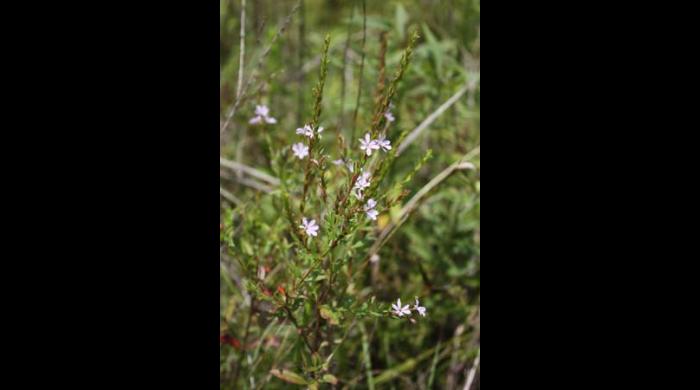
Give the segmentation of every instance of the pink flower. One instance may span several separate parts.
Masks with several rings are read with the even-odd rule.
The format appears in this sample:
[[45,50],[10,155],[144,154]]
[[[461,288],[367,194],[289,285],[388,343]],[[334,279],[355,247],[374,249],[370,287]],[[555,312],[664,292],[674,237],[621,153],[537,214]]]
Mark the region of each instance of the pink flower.
[[248,122],[251,124],[259,124],[263,122],[263,121],[269,124],[273,124],[277,122],[275,118],[269,116],[269,108],[265,105],[256,105],[255,116]]
[[380,147],[375,140],[371,140],[370,137],[370,133],[366,133],[364,137],[364,139],[359,139],[360,143],[360,149],[364,151],[366,151],[365,152],[367,156],[371,156],[373,150],[378,150]]
[[309,155],[309,147],[304,144],[300,142],[293,145],[292,148],[293,154],[300,159],[305,159],[303,158]]
[[316,237],[318,234],[319,227],[313,219],[309,220],[306,218],[302,218],[302,223],[299,227],[303,229],[306,234],[310,236]]

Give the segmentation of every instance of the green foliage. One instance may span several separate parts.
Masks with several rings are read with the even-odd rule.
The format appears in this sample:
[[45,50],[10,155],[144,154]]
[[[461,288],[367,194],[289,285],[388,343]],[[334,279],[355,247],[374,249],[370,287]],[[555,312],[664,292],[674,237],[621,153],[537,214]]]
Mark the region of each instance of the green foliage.
[[[366,22],[362,13],[362,1],[305,0],[303,7],[296,8],[296,1],[282,1],[272,8],[269,0],[247,0],[247,33],[244,78],[252,80],[240,98],[236,97],[239,51],[240,1],[221,0],[221,122],[235,105],[229,127],[222,131],[221,156],[253,168],[267,176],[222,167],[221,186],[241,201],[233,204],[221,198],[221,389],[346,388],[404,388],[409,383],[420,388],[448,388],[464,385],[464,369],[471,366],[479,346],[480,268],[479,50],[479,3],[471,0],[447,0],[426,8],[424,1],[366,2]],[[396,151],[407,135],[466,83],[474,85],[399,155]],[[393,149],[366,155],[353,135],[352,120],[359,83],[363,84],[357,120],[357,134],[390,140]],[[408,208],[418,191],[447,167],[459,161],[468,161],[474,167],[454,171]],[[427,316],[397,317],[390,308],[397,298],[413,306],[416,296],[427,310]],[[276,124],[249,125],[257,103],[268,105]],[[300,228],[302,218],[313,219],[321,227],[315,238]],[[354,189],[364,172],[371,173],[371,181],[359,200]],[[309,139],[294,132],[306,124],[324,132]],[[369,198],[376,199],[377,221],[370,220],[364,211]],[[299,160],[292,152],[292,144],[302,142],[310,154]],[[363,26],[367,25],[363,77],[359,81]],[[390,110],[397,120],[390,122],[384,114]]]

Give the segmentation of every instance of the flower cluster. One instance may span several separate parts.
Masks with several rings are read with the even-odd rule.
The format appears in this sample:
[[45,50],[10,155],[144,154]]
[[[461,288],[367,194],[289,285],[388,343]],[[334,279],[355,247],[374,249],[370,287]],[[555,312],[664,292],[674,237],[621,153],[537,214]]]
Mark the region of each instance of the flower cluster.
[[[369,131],[360,142],[360,149],[365,152],[367,156],[371,156],[374,150],[379,150],[388,151],[392,149],[391,142],[383,137],[376,139],[372,139]],[[362,200],[364,195],[363,193],[371,184],[371,174],[368,172],[362,172],[356,180],[351,192],[357,199]],[[305,124],[304,126],[296,129],[296,134],[312,139],[317,136],[320,140],[324,128],[320,126],[315,130],[311,125]],[[304,231],[307,236],[316,237],[318,234],[319,227],[313,219],[302,218],[302,223],[299,227]],[[309,155],[309,146],[301,142],[292,145],[292,151],[295,157],[301,160]],[[368,199],[364,207],[364,211],[369,219],[375,221],[379,214],[376,208],[377,202],[373,199]],[[343,165],[352,173],[355,169],[352,161],[348,159],[338,159],[333,161],[336,166]],[[394,119],[390,112],[386,112],[391,116],[387,116],[387,120],[393,121]],[[267,111],[263,112],[266,116]]]
[[376,139],[371,139],[370,133],[366,133],[363,139],[359,139],[360,143],[360,149],[365,152],[367,156],[371,156],[374,150],[378,150],[381,149],[386,152],[392,149],[391,142],[383,137]]
[[[296,128],[296,134],[305,136],[309,138],[313,138],[315,134],[321,139],[321,132],[323,132],[324,128],[320,126],[315,133],[311,126],[307,124],[302,128]],[[292,150],[294,154],[297,158],[302,159],[309,155],[309,147],[304,144],[300,142],[293,145]]]
[[[302,220],[302,224],[298,227],[303,230],[306,235],[312,237],[316,237],[320,228],[314,219],[308,219],[304,217]],[[304,127],[296,129],[296,134],[311,138],[317,135],[320,140],[324,128],[320,126],[315,130],[307,123]],[[302,159],[309,155],[309,147],[302,142],[293,144],[292,149],[293,153],[297,158]]]
[[415,310],[420,315],[424,317],[427,313],[427,309],[425,307],[421,306],[419,301],[417,297],[415,299],[415,305],[411,308],[407,305],[403,306],[400,299],[401,298],[397,299],[397,303],[391,305],[392,309],[392,313],[399,317],[403,317],[404,315],[409,316],[411,315],[411,310]]
[[248,122],[251,124],[259,124],[263,122],[270,124],[274,124],[277,123],[276,119],[269,115],[269,108],[265,105],[256,105],[255,116]]
[[370,183],[371,174],[367,172],[363,172],[357,179],[353,187],[353,194],[357,199],[362,200],[363,198],[363,191],[370,186],[371,182]]

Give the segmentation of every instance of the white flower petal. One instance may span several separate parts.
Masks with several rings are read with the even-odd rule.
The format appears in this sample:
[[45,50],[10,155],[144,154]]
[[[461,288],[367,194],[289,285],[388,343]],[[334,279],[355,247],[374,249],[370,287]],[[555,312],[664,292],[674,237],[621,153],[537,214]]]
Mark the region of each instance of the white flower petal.
[[378,213],[376,210],[372,209],[366,211],[366,214],[369,219],[373,220],[373,221],[377,219]]
[[377,204],[375,200],[373,198],[369,198],[365,206],[364,206],[366,211],[367,210],[375,208]]
[[309,147],[302,143],[297,143],[292,146],[293,155],[294,154],[297,158],[302,159],[309,155]]
[[310,236],[315,237],[318,235],[319,226],[317,225],[315,220],[311,219],[312,220],[307,220],[306,218],[302,218],[302,225],[299,227],[302,228],[306,234]]

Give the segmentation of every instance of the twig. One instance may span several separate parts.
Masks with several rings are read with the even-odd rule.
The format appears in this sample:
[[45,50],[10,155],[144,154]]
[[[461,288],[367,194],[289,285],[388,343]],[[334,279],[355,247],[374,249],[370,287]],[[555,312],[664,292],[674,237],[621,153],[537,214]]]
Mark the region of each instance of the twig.
[[220,170],[220,178],[237,182],[244,185],[266,193],[271,193],[274,189],[274,187],[251,178],[249,178],[232,174],[226,171]]
[[340,123],[339,127],[343,128],[345,121],[345,115],[344,110],[346,91],[346,85],[348,82],[348,77],[346,77],[346,70],[351,69],[347,66],[348,58],[348,54],[351,36],[351,30],[352,22],[354,15],[354,11],[355,9],[353,5],[351,8],[351,14],[348,20],[347,30],[347,34],[343,52],[343,57],[341,75],[342,75],[341,84],[341,90],[339,123]]
[[353,124],[352,131],[350,139],[354,142],[356,134],[356,125],[357,119],[360,103],[362,88],[365,57],[366,28],[366,0],[362,0],[363,24],[363,30],[361,52],[361,57],[360,70],[358,80],[358,91],[357,95],[356,104],[353,117]]
[[230,169],[238,171],[239,170],[251,176],[266,182],[273,186],[278,186],[280,183],[279,179],[259,170],[235,161],[228,160],[220,156],[220,165]]
[[362,353],[365,366],[367,385],[369,390],[375,390],[375,385],[372,371],[371,358],[369,348],[369,343],[366,329],[365,328],[364,323],[360,320],[359,325],[362,336]]
[[243,177],[239,178],[235,178],[235,180],[242,184],[247,186],[258,190],[267,193],[273,192],[274,188],[258,182],[254,180]]
[[432,113],[412,131],[410,132],[399,146],[397,150],[397,156],[401,154],[413,141],[441,115],[449,108],[465,93],[470,90],[473,90],[476,86],[476,80],[478,80],[478,75],[476,79],[468,82],[436,110]]
[[[241,0],[240,44],[239,57],[239,64],[237,85],[236,92],[236,101],[240,101],[242,92],[243,78],[243,73],[245,62],[245,30],[246,8],[246,0]],[[235,150],[235,159],[240,161],[246,135],[246,128],[242,127],[240,131],[238,143]],[[236,171],[237,177],[241,177],[242,173],[240,169]]]
[[297,100],[298,107],[297,108],[297,117],[296,119],[297,123],[302,123],[304,102],[304,84],[305,74],[302,70],[304,64],[305,52],[305,27],[306,23],[305,12],[305,0],[300,0],[300,13],[298,30],[299,38],[298,63],[299,71],[298,79]]
[[[300,6],[300,2],[298,2],[286,18],[281,26],[273,37],[270,43],[265,50],[260,56],[256,62],[254,69],[258,69],[261,65],[263,60],[267,57],[272,47],[278,38],[285,30],[291,21],[291,18]],[[228,127],[237,109],[244,98],[249,85],[253,77],[254,72],[250,72],[250,73],[243,85],[241,91],[241,96],[237,97],[233,105],[227,114],[224,122],[220,130],[220,134],[224,133]]]
[[468,376],[464,386],[463,390],[470,390],[472,385],[475,378],[476,373],[479,367],[480,361],[480,349],[479,347],[476,358],[473,365],[468,374]]
[[[318,82],[313,90],[314,102],[311,120],[307,123],[313,130],[318,127],[322,109],[323,93],[327,75],[328,63],[328,53],[330,45],[330,34],[326,34],[322,51],[322,56]],[[305,175],[303,190],[300,205],[300,213],[304,214],[304,209],[306,202],[307,193],[313,181],[315,172],[311,170],[313,161],[317,165],[319,164],[315,158],[315,145],[317,145],[316,139],[312,137],[307,140],[309,158],[307,160],[305,167]]]
[[235,205],[239,206],[243,203],[240,200],[231,193],[227,191],[223,188],[220,185],[220,195],[224,198],[232,203],[237,204]]
[[240,45],[239,66],[238,79],[237,83],[236,98],[240,99],[241,94],[242,90],[243,76],[244,63],[245,55],[245,36],[246,4],[246,0],[241,0],[241,16],[240,39]]

